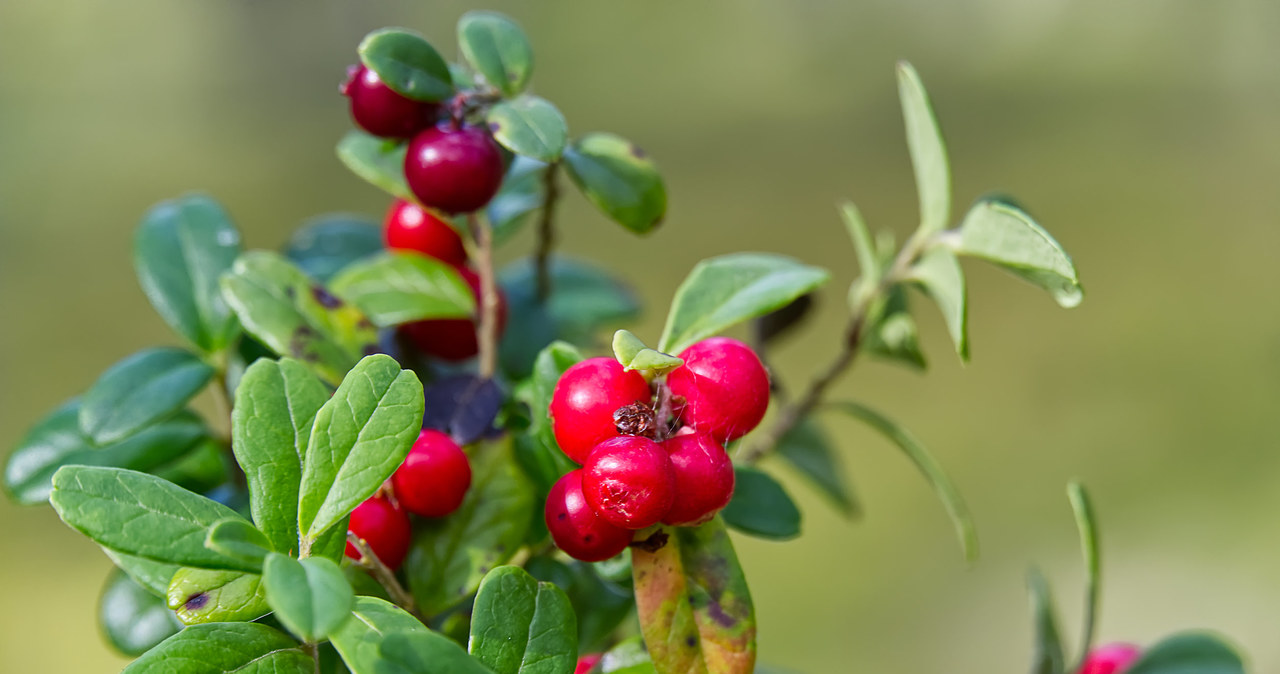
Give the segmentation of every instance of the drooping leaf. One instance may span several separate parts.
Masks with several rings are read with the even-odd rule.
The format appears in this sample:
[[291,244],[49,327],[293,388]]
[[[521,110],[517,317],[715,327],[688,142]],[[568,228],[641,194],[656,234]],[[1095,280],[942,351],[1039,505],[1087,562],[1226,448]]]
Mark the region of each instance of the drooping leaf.
[[552,162],[559,159],[566,147],[568,135],[567,123],[561,112],[552,104],[544,99],[530,95],[523,95],[512,100],[500,102],[492,107],[486,115],[486,121],[495,140],[514,153],[545,162]]
[[954,254],[944,247],[934,247],[923,255],[912,268],[908,279],[918,285],[935,302],[942,314],[951,338],[962,361],[968,361],[969,355],[967,324],[967,297],[963,272]]
[[545,193],[545,175],[547,164],[528,157],[516,155],[508,168],[500,189],[486,207],[486,215],[492,227],[495,246],[503,243],[513,235],[529,220],[529,216],[542,207]]
[[756,656],[754,611],[746,581],[724,524],[717,518],[696,528],[679,527],[669,531],[667,544],[653,552],[634,547],[632,551],[634,585],[641,628],[650,656],[660,672],[747,674],[753,671]]
[[565,167],[573,181],[590,201],[611,219],[638,234],[645,234],[655,228],[665,216],[667,205],[667,195],[663,181],[655,165],[642,150],[627,140],[609,133],[593,133],[580,138],[565,149],[563,157]]
[[1068,308],[1078,305],[1083,300],[1083,291],[1073,262],[1061,245],[1026,213],[1010,203],[992,199],[978,201],[969,211],[959,227],[959,236],[955,249],[957,253],[984,259],[996,264],[1017,276],[1048,291],[1059,305]]
[[752,324],[754,340],[756,344],[768,345],[784,335],[792,333],[812,312],[814,304],[814,293],[808,293],[798,297],[780,308],[769,312],[753,320]]
[[735,485],[732,500],[721,512],[724,522],[733,528],[758,537],[776,540],[787,540],[800,535],[801,513],[783,487],[767,473],[754,468],[740,466],[735,468]]
[[445,637],[429,630],[410,614],[389,602],[373,597],[357,596],[351,618],[329,636],[332,642],[352,674],[493,674],[473,659],[457,644]]
[[443,101],[453,94],[453,84],[448,64],[430,44],[418,34],[399,28],[387,28],[371,32],[360,43],[358,50],[362,64],[376,73],[381,81],[394,91],[412,100],[434,102]]
[[267,556],[263,573],[263,582],[268,602],[277,618],[294,635],[307,642],[315,642],[326,638],[350,618],[354,603],[354,593],[338,565],[331,560],[314,557],[298,559],[274,552]]
[[865,342],[867,353],[920,370],[926,369],[927,362],[919,344],[919,335],[916,323],[910,312],[907,294],[901,286],[894,285],[888,290],[883,304],[866,330]]
[[908,147],[915,175],[920,205],[921,222],[920,231],[925,235],[938,232],[946,228],[950,217],[950,174],[946,150],[926,92],[917,72],[909,63],[902,61],[897,66],[900,99],[904,117]]
[[166,597],[171,579],[179,570],[180,566],[142,558],[106,548],[101,548],[112,562],[139,585],[155,596],[162,598]]
[[519,25],[500,13],[489,11],[469,11],[459,19],[457,31],[458,45],[467,61],[490,84],[509,97],[515,96],[526,87],[532,75],[533,63],[532,47]]
[[386,327],[417,320],[440,318],[464,318],[472,316],[476,310],[475,296],[458,271],[449,264],[428,256],[412,253],[388,253],[357,262],[347,268],[330,284],[335,294],[360,308],[376,326]]
[[497,674],[573,674],[578,650],[576,617],[568,598],[562,590],[549,582],[539,582],[522,569],[515,566],[500,566],[489,572],[480,584],[472,612],[469,652]]
[[612,345],[615,357],[625,370],[649,370],[659,374],[666,373],[683,365],[684,360],[647,347],[638,337],[626,330],[619,330],[615,332]]
[[1064,674],[1065,668],[1063,649],[1051,592],[1047,582],[1039,570],[1033,568],[1028,578],[1028,586],[1035,629],[1035,636],[1032,674]]
[[134,263],[141,286],[157,312],[173,329],[202,351],[208,353],[220,351],[232,341],[238,328],[235,317],[222,299],[218,284],[221,274],[229,268],[240,253],[241,244],[240,235],[221,206],[205,195],[190,195],[159,203],[147,212],[134,237]]
[[192,398],[204,388],[214,375],[214,369],[190,352],[178,348],[159,347],[142,350],[118,362],[105,371],[83,397],[79,413],[81,430],[96,444],[103,445],[119,441],[158,421],[177,413]]
[[414,201],[414,197],[406,182],[404,175],[404,165],[407,153],[407,142],[380,138],[359,130],[351,130],[338,143],[335,149],[338,158],[350,171],[372,185],[395,197]]
[[283,251],[286,257],[312,278],[322,283],[326,283],[349,264],[384,251],[383,234],[378,224],[362,216],[337,213],[318,216],[310,219],[294,232]]
[[272,552],[271,543],[264,533],[242,519],[236,518],[219,521],[210,528],[205,543],[206,547],[225,556],[241,560],[255,572],[259,572],[266,556]]
[[658,347],[661,352],[677,354],[695,342],[717,334],[734,325],[777,309],[824,284],[830,276],[825,270],[804,264],[786,256],[762,253],[736,253],[703,260],[697,265],[676,291]]
[[1085,602],[1083,624],[1078,658],[1082,663],[1092,646],[1095,635],[1095,618],[1097,614],[1101,591],[1101,568],[1097,521],[1091,500],[1083,485],[1078,482],[1070,482],[1067,491],[1079,533],[1085,569]]
[[247,621],[255,620],[270,612],[261,575],[253,573],[190,568],[182,568],[175,573],[168,587],[166,601],[169,608],[175,611],[179,620],[188,625],[222,622]]
[[122,674],[311,674],[314,670],[314,662],[297,643],[284,634],[268,626],[255,623],[219,623],[192,626],[170,637],[124,669]]
[[118,569],[111,572],[103,589],[98,606],[98,618],[101,631],[115,649],[126,656],[137,657],[181,629],[182,625],[160,597],[154,595]]
[[1145,651],[1138,661],[1125,670],[1125,674],[1244,674],[1245,668],[1241,657],[1234,648],[1215,635],[1202,632],[1182,632],[1166,638]]
[[780,438],[775,449],[777,455],[788,463],[813,484],[845,516],[851,517],[858,513],[859,508],[846,481],[842,462],[826,432],[811,418],[805,418]]
[[552,583],[564,590],[577,617],[577,641],[580,653],[594,651],[606,644],[620,624],[634,613],[634,598],[629,588],[601,577],[595,564],[575,561],[567,564],[548,557],[533,557],[524,565],[529,574],[541,581]]

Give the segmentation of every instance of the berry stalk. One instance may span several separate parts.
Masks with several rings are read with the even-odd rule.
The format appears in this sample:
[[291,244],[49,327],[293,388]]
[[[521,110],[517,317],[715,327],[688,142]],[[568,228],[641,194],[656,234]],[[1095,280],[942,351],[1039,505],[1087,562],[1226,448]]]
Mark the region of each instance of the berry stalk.
[[479,221],[474,212],[467,214],[468,225],[477,247],[475,256],[481,283],[479,320],[477,327],[477,339],[479,350],[478,374],[483,379],[490,379],[495,375],[497,358],[497,340],[499,299],[492,259],[492,229]]
[[421,620],[423,618],[418,612],[414,598],[400,583],[391,569],[379,559],[368,542],[353,533],[348,532],[347,541],[360,553],[360,558],[354,562],[370,573],[388,592],[393,602],[408,612]]
[[551,251],[555,241],[554,224],[554,211],[559,195],[557,177],[560,164],[556,161],[547,165],[543,175],[544,196],[538,226],[538,237],[534,256],[535,262],[535,270],[536,296],[539,302],[545,302],[550,295],[551,289],[549,265]]

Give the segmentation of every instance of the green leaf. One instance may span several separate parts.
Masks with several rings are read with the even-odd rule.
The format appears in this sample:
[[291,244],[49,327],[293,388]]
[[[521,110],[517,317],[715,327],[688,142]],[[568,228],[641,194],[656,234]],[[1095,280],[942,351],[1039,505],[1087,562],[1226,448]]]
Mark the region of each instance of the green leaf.
[[362,216],[337,213],[319,216],[308,220],[293,234],[284,249],[285,256],[313,279],[326,283],[347,265],[384,251],[382,228],[376,223]]
[[664,183],[655,165],[642,150],[625,139],[609,133],[592,133],[579,139],[566,148],[563,157],[565,166],[571,178],[588,199],[609,218],[638,234],[645,234],[655,228],[666,215],[667,197]]
[[164,598],[167,594],[171,579],[180,569],[179,565],[168,564],[130,555],[103,547],[103,551],[112,562],[139,585],[157,597]]
[[379,652],[384,661],[400,667],[402,671],[417,674],[492,674],[490,670],[470,656],[455,642],[447,637],[430,631],[416,631],[389,634],[380,646]]
[[[632,290],[605,270],[576,259],[554,254],[549,260],[549,269],[551,293],[544,305],[563,338],[578,337],[592,333],[601,327],[617,325],[636,318],[640,311],[640,302]],[[498,278],[512,305],[535,302],[534,288],[536,271],[532,258],[522,258],[500,270]]]
[[[630,588],[600,577],[595,564],[575,561],[567,564],[548,557],[533,557],[525,564],[525,569],[538,580],[552,583],[564,590],[577,617],[578,632],[577,639],[579,653],[595,651],[612,642],[612,636],[622,622],[634,614],[634,598]],[[627,581],[631,574],[627,569]]]
[[915,175],[920,205],[921,220],[920,231],[923,236],[945,230],[950,218],[950,175],[946,150],[926,92],[918,74],[909,63],[902,61],[897,66],[900,99],[904,117],[908,147]]
[[615,332],[612,344],[615,357],[625,370],[650,370],[660,374],[668,372],[684,365],[682,359],[648,348],[641,340],[629,331],[621,329]]
[[416,101],[439,102],[451,97],[454,89],[448,65],[431,44],[418,34],[400,28],[387,28],[371,32],[360,43],[358,50],[362,64],[375,72],[380,80],[397,93]]
[[207,493],[222,485],[231,481],[231,468],[233,460],[228,454],[224,441],[211,437],[206,437],[187,453],[148,472],[195,493]]
[[499,191],[486,207],[486,216],[492,227],[495,245],[503,243],[516,233],[529,220],[529,216],[542,208],[545,192],[545,175],[548,164],[526,157],[517,155],[508,168]]
[[734,528],[757,537],[778,540],[787,540],[800,535],[801,513],[781,485],[766,473],[754,468],[740,466],[735,468],[735,487],[732,499],[721,513],[725,523]]
[[105,465],[147,471],[183,455],[208,437],[208,430],[198,416],[185,410],[165,420],[152,425],[121,441],[102,447],[95,446],[80,431],[80,400],[70,400],[42,419],[23,437],[18,446],[9,456],[5,465],[4,484],[13,499],[21,504],[28,505],[46,502],[52,489],[52,479],[55,472],[64,465]]
[[159,347],[140,351],[118,362],[104,372],[84,396],[80,408],[80,429],[97,444],[103,445],[121,440],[156,422],[174,414],[207,385],[214,375],[214,369],[194,355],[182,349]]
[[188,625],[219,622],[252,621],[270,612],[261,575],[241,572],[191,568],[182,568],[175,573],[167,589],[166,598],[168,607],[176,612],[179,620]]
[[316,413],[329,398],[328,390],[299,362],[286,358],[279,361],[260,359],[247,369],[236,390],[232,418],[233,450],[246,478],[254,521],[271,542],[272,549],[285,552],[298,550],[297,510],[302,470],[302,459],[307,447]]
[[347,621],[329,637],[352,674],[493,674],[466,654],[459,645],[445,637],[430,631],[411,615],[389,602],[373,597],[357,596],[354,602],[353,619]]
[[218,352],[230,344],[238,330],[236,319],[221,297],[218,285],[220,275],[229,268],[240,253],[241,245],[240,235],[221,206],[211,199],[201,195],[189,195],[174,200],[162,202],[147,212],[134,237],[134,264],[142,289],[165,322],[199,349],[207,353]]
[[489,572],[479,586],[472,614],[469,652],[497,674],[573,674],[578,650],[576,617],[566,594],[553,584],[536,580],[521,568],[514,566],[500,566]]
[[643,640],[637,637],[626,639],[604,653],[598,665],[599,671],[605,674],[658,674],[648,653],[645,649]]
[[1125,670],[1125,674],[1244,674],[1245,670],[1242,659],[1235,649],[1216,636],[1201,632],[1182,632],[1166,638],[1145,651],[1138,661]]
[[959,228],[959,236],[954,247],[957,253],[984,259],[996,264],[1017,276],[1048,291],[1059,305],[1069,308],[1079,305],[1083,298],[1083,291],[1073,262],[1061,245],[1026,213],[1012,204],[988,198],[978,202],[969,210]]
[[117,569],[110,574],[101,594],[98,609],[98,621],[102,632],[112,646],[122,654],[132,657],[140,655],[181,629],[182,625],[161,599],[133,580],[125,573]]
[[942,314],[951,338],[962,361],[968,361],[969,351],[967,328],[967,302],[964,274],[954,254],[942,247],[935,247],[924,254],[912,268],[909,279],[916,284],[935,302]]
[[409,586],[421,610],[428,615],[440,614],[466,600],[476,589],[487,571],[511,558],[524,540],[536,504],[532,488],[510,459],[508,440],[482,444],[472,458],[473,482],[461,506],[450,517],[420,521],[406,564]]
[[420,432],[424,407],[423,387],[413,371],[404,370],[389,356],[379,354],[364,358],[353,368],[333,395],[317,413],[304,460],[298,509],[299,529],[305,538],[314,539],[347,516],[355,507],[372,495],[402,462]]
[[874,242],[868,227],[861,213],[852,202],[847,202],[841,206],[841,215],[853,242],[861,276],[865,279],[871,279],[878,282],[882,272]]
[[358,262],[346,268],[333,282],[331,287],[338,296],[356,305],[379,327],[387,327],[418,320],[440,318],[468,318],[476,311],[475,297],[470,287],[455,268],[441,260],[415,253],[388,253]]
[[458,23],[458,45],[468,63],[492,85],[508,97],[515,96],[526,87],[531,77],[533,68],[533,55],[532,48],[525,34],[516,23],[500,13],[489,11],[470,11],[463,15]]
[[959,491],[937,461],[916,438],[894,422],[872,409],[855,402],[847,401],[832,404],[831,407],[865,423],[895,444],[919,470],[942,501],[953,524],[967,560],[974,561],[978,555],[978,540],[972,516]]
[[1065,668],[1062,644],[1052,597],[1047,581],[1038,569],[1032,568],[1028,580],[1028,585],[1035,628],[1035,645],[1031,674],[1064,674]]
[[238,514],[224,505],[185,490],[157,477],[125,469],[85,466],[64,466],[54,476],[51,503],[64,522],[104,546],[132,555],[163,562],[201,568],[251,570],[251,565],[208,549],[204,544],[210,528],[222,519],[239,519]]
[[887,291],[883,306],[875,313],[876,317],[866,331],[865,342],[867,351],[877,357],[896,362],[920,370],[926,369],[927,362],[919,344],[918,327],[910,312],[907,294],[902,286],[894,285]]
[[552,104],[544,99],[530,95],[524,95],[512,100],[501,102],[490,108],[486,116],[486,122],[496,141],[516,154],[547,162],[557,161],[564,152],[568,137],[567,123],[561,112]]
[[271,543],[264,534],[251,524],[238,518],[219,521],[211,527],[205,541],[206,547],[228,557],[234,558],[242,561],[256,572],[260,570],[266,556],[271,553]]
[[398,198],[412,201],[416,199],[408,187],[404,174],[404,164],[407,152],[407,142],[377,137],[360,130],[351,130],[338,143],[335,150],[340,161],[354,174],[376,187]]
[[513,447],[516,460],[524,471],[535,483],[540,495],[545,495],[556,481],[575,466],[559,448],[555,439],[549,416],[549,405],[555,386],[563,372],[584,358],[580,351],[569,343],[557,341],[544,348],[536,358],[532,376],[515,392],[516,398],[530,407],[530,426],[526,434],[516,436]]
[[1083,485],[1077,482],[1070,482],[1067,491],[1079,533],[1086,574],[1085,585],[1086,589],[1084,614],[1079,653],[1079,661],[1083,662],[1092,646],[1095,635],[1095,618],[1100,600],[1101,578],[1101,570],[1099,540],[1096,516],[1089,496]]
[[231,272],[223,276],[222,283],[224,295],[239,317],[247,332],[279,354],[296,358],[306,363],[325,379],[336,385],[363,354],[377,343],[376,329],[359,310],[334,296],[322,286],[313,282],[299,269],[277,254],[264,251],[251,251],[238,258]]
[[354,603],[354,593],[338,565],[331,560],[314,557],[298,559],[274,552],[268,555],[264,564],[263,581],[268,602],[277,618],[294,635],[307,642],[316,642],[326,638],[350,618]]
[[830,276],[825,270],[804,264],[786,256],[762,253],[737,253],[710,258],[700,262],[676,291],[658,347],[659,351],[677,354],[697,341],[720,333],[734,325],[777,309],[824,284]]
[[843,465],[828,436],[819,424],[811,418],[806,417],[780,438],[775,449],[777,455],[788,463],[813,484],[847,518],[858,514],[859,508],[846,481]]
[[282,633],[265,625],[254,623],[220,623],[192,626],[172,636],[124,669],[123,674],[312,674],[315,662],[294,641]]
[[703,526],[674,528],[664,546],[653,552],[632,548],[633,574],[641,630],[653,662],[660,672],[714,672],[718,674],[748,674],[754,670],[756,625],[749,589],[727,531],[718,517]]

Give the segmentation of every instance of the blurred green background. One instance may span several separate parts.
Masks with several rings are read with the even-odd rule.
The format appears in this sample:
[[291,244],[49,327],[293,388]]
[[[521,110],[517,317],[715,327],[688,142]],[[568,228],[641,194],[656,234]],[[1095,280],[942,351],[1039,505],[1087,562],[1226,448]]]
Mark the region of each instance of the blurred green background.
[[[892,72],[896,59],[911,59],[929,88],[951,151],[957,208],[990,189],[1014,194],[1074,254],[1089,294],[1080,308],[1065,312],[1039,291],[984,266],[970,265],[973,361],[959,366],[933,309],[919,303],[932,369],[927,376],[865,361],[837,392],[880,406],[931,446],[963,488],[977,516],[985,554],[967,569],[938,503],[909,465],[885,442],[850,421],[829,420],[866,511],[862,521],[847,522],[792,481],[806,517],[804,536],[784,545],[740,538],[740,551],[757,600],[762,660],[802,672],[1023,672],[1031,650],[1023,576],[1032,562],[1046,568],[1074,641],[1082,572],[1064,485],[1073,476],[1087,480],[1103,520],[1105,586],[1100,636],[1146,643],[1177,629],[1202,626],[1229,634],[1251,654],[1254,672],[1280,671],[1280,428],[1280,315],[1275,298],[1280,229],[1280,4],[1197,0],[1133,3],[1102,1],[852,2],[701,1],[490,3],[524,24],[537,50],[536,92],[560,104],[574,133],[609,129],[640,142],[665,170],[671,206],[666,225],[648,239],[635,239],[575,198],[565,200],[561,229],[565,250],[598,259],[636,283],[652,310],[635,332],[654,340],[673,289],[698,258],[735,250],[778,250],[833,269],[835,280],[820,298],[821,316],[775,354],[775,367],[795,387],[826,359],[841,323],[843,289],[856,270],[835,206],[853,198],[874,226],[907,232],[917,215]],[[344,171],[331,146],[349,126],[337,86],[362,34],[381,25],[409,25],[453,56],[453,22],[475,2],[100,2],[0,2],[0,355],[0,447],[12,447],[30,422],[89,385],[106,365],[144,345],[176,341],[138,290],[130,262],[131,230],[150,203],[198,188],[226,203],[252,246],[276,248],[306,216],[334,210],[381,214],[388,198]],[[111,672],[122,666],[95,634],[94,604],[109,563],[90,543],[62,525],[48,508],[21,509],[0,501],[0,672]],[[528,249],[522,238],[503,251],[508,259]]]

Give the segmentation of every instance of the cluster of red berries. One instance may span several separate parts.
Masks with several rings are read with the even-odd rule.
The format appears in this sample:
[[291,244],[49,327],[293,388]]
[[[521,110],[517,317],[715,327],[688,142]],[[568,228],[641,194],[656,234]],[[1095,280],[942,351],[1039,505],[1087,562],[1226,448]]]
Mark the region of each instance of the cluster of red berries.
[[[361,504],[351,514],[347,531],[365,540],[382,563],[394,570],[402,564],[410,545],[411,527],[408,513],[431,518],[444,517],[457,510],[470,486],[472,477],[469,459],[459,446],[445,433],[428,429],[421,432],[403,463],[392,476],[389,489],[385,488]],[[358,561],[361,556],[357,549],[348,542],[345,555]]]
[[545,521],[558,548],[581,561],[600,561],[617,555],[630,544],[635,531],[655,525],[692,526],[705,522],[730,502],[734,486],[734,469],[723,445],[751,431],[762,419],[769,403],[769,380],[763,364],[747,344],[719,336],[698,342],[678,355],[685,363],[668,374],[655,407],[653,390],[642,375],[609,358],[590,358],[569,368],[556,383],[549,410],[557,443],[569,458],[583,466],[564,475],[551,489],[545,506]]

